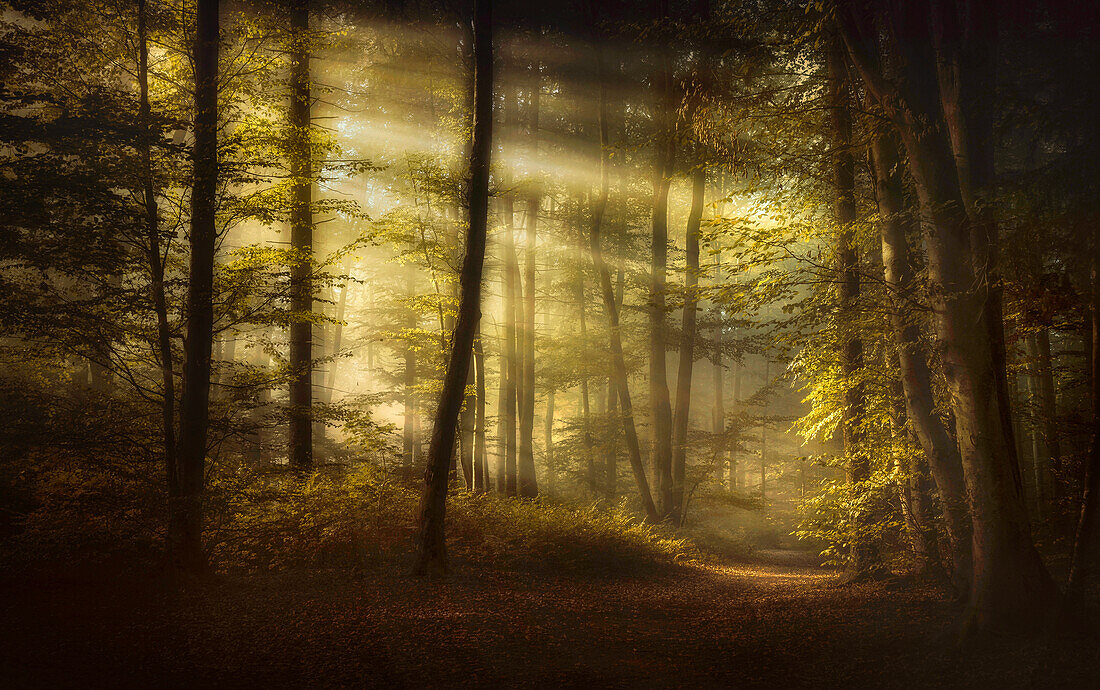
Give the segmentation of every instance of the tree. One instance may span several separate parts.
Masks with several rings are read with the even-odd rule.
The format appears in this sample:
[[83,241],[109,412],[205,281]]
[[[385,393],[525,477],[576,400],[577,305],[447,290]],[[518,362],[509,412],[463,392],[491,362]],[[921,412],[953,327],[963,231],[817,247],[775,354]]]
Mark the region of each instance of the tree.
[[187,330],[181,392],[179,441],[176,454],[177,472],[177,494],[170,497],[169,543],[175,568],[187,573],[197,573],[206,567],[202,544],[203,504],[208,430],[213,326],[213,282],[216,236],[215,216],[218,179],[217,109],[219,37],[219,0],[198,0],[196,6],[196,27],[193,51],[195,78],[195,101],[190,243],[191,253],[187,302]]
[[888,130],[880,128],[873,132],[871,147],[882,249],[884,276],[892,301],[890,317],[898,353],[899,372],[907,422],[914,430],[939,491],[952,566],[952,581],[960,595],[968,592],[971,567],[971,528],[961,461],[956,443],[937,411],[932,384],[932,374],[921,344],[920,324],[907,314],[912,313],[914,292],[918,287],[909,256],[902,172],[896,137]]
[[[967,216],[951,144],[941,114],[929,7],[925,3],[889,4],[867,12],[856,4],[843,3],[839,9],[845,44],[869,92],[890,118],[903,142],[920,205],[926,243],[934,320],[951,397],[973,524],[973,573],[969,601],[969,630],[984,631],[1005,627],[1027,627],[1047,611],[1053,592],[1051,580],[1032,542],[1021,493],[1013,439],[998,384],[1002,377],[994,334],[1001,326],[988,323],[999,315],[988,308],[992,257],[988,252],[988,234],[975,246],[971,219]],[[892,80],[881,69],[876,25],[890,28],[889,59],[902,73]],[[981,327],[972,327],[976,314]]]
[[686,230],[686,252],[685,295],[683,309],[683,322],[677,374],[677,388],[675,414],[673,422],[673,508],[671,516],[674,525],[682,522],[684,507],[684,487],[686,479],[687,449],[687,440],[690,417],[691,389],[695,349],[698,298],[696,292],[700,267],[699,260],[699,244],[706,180],[706,170],[700,162],[692,172],[692,200]]
[[598,110],[600,188],[591,209],[590,248],[593,263],[599,278],[602,299],[610,331],[612,362],[612,375],[620,403],[622,424],[627,444],[630,462],[644,511],[648,520],[652,522],[659,522],[661,518],[653,501],[641,456],[641,451],[633,416],[633,410],[621,337],[618,307],[608,268],[603,258],[601,239],[603,217],[608,201],[610,178],[606,80],[603,53],[597,46],[596,55],[599,85]]
[[[846,387],[841,429],[847,465],[847,478],[850,485],[858,486],[870,478],[870,467],[861,438],[865,408],[863,374],[863,341],[854,325],[860,291],[860,274],[854,225],[856,218],[855,164],[852,149],[852,129],[849,86],[843,48],[837,38],[832,40],[827,58],[829,78],[829,109],[834,130],[833,172],[835,188],[835,219],[838,227],[837,252],[838,328],[842,335],[841,365]],[[863,577],[881,568],[874,547],[861,536],[871,518],[861,506],[853,519],[855,534],[852,541],[850,566],[853,577]]]
[[290,403],[289,455],[290,465],[299,470],[309,470],[313,461],[312,415],[313,341],[312,335],[313,289],[313,228],[312,205],[313,169],[310,137],[311,115],[309,28],[310,0],[295,0],[291,10],[292,66],[290,80],[291,174],[293,181],[290,217],[292,260],[290,281],[291,309],[296,315],[290,326],[290,342],[289,365],[291,370]]
[[473,7],[473,126],[468,194],[469,225],[461,279],[461,300],[451,345],[451,352],[435,417],[420,508],[415,573],[419,575],[442,574],[447,570],[444,527],[448,471],[453,452],[455,429],[461,407],[474,341],[480,318],[481,285],[488,225],[489,175],[492,144],[493,37],[492,16],[492,0],[475,0]]

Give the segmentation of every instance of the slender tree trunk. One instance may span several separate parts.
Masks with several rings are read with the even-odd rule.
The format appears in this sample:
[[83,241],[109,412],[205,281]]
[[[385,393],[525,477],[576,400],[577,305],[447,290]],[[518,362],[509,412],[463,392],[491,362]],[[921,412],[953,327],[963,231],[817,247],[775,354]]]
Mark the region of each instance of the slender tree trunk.
[[597,67],[599,75],[598,116],[600,168],[600,192],[592,209],[590,240],[590,252],[599,278],[604,307],[609,323],[613,376],[619,397],[624,431],[632,470],[646,517],[651,522],[660,522],[660,517],[653,501],[641,456],[641,450],[634,421],[625,359],[622,346],[619,313],[609,271],[604,260],[600,243],[603,217],[606,208],[609,192],[610,177],[606,82],[602,49],[597,47]]
[[[1056,403],[1057,395],[1053,374],[1053,365],[1049,333],[1049,329],[1044,327],[1036,335],[1039,372],[1040,396],[1044,434],[1046,445],[1050,457],[1051,469],[1057,476],[1061,470],[1061,446],[1058,432],[1057,409]],[[1053,486],[1057,487],[1057,482],[1053,482]]]
[[909,296],[916,287],[907,241],[903,188],[896,138],[881,131],[872,141],[872,159],[876,180],[875,189],[880,218],[879,226],[881,238],[885,282],[893,297],[890,317],[898,349],[900,373],[906,416],[921,446],[939,491],[952,567],[952,582],[961,596],[967,593],[972,569],[971,524],[966,502],[966,490],[958,447],[936,409],[931,372],[922,348],[919,323],[905,316],[913,312]]
[[475,410],[474,421],[475,429],[473,443],[474,483],[475,491],[484,492],[490,491],[490,478],[487,452],[485,360],[480,324],[474,346],[475,382]]
[[1051,456],[1047,443],[1047,426],[1045,418],[1046,411],[1043,398],[1042,367],[1039,339],[1034,332],[1024,338],[1025,353],[1030,361],[1030,372],[1027,376],[1028,405],[1032,420],[1032,424],[1028,434],[1031,442],[1031,477],[1034,487],[1036,513],[1035,520],[1043,520],[1050,497],[1050,478]]
[[553,467],[554,458],[553,437],[555,402],[555,391],[551,388],[547,394],[547,401],[545,419],[545,460],[548,470],[548,478],[554,474]]
[[[713,414],[713,431],[715,435],[717,445],[715,455],[719,470],[719,481],[721,481],[721,468],[727,467],[728,487],[730,491],[736,490],[735,466],[728,454],[728,449],[725,438],[726,426],[725,393],[723,354],[724,340],[724,320],[721,308],[715,308],[716,322],[714,341],[715,346],[714,367],[714,392],[715,404]],[[715,285],[721,285],[721,254],[720,247],[715,256]]]
[[290,395],[289,455],[291,466],[299,470],[308,470],[313,463],[312,434],[312,323],[309,317],[313,308],[312,254],[313,237],[312,200],[313,172],[310,138],[311,116],[309,29],[309,0],[296,0],[291,10],[292,50],[290,123],[293,148],[291,171],[293,186],[290,214],[292,259],[290,275],[291,310],[296,316],[290,326],[290,347],[289,364],[291,372]]
[[505,297],[504,301],[505,323],[505,351],[507,363],[507,377],[504,421],[505,425],[506,461],[506,495],[517,496],[517,471],[518,467],[517,440],[517,421],[519,388],[521,384],[517,347],[517,324],[521,321],[519,300],[519,275],[514,236],[512,200],[507,197],[504,202],[506,218],[505,259]]
[[[765,503],[767,498],[766,489],[767,445],[768,403],[765,397],[763,415],[763,419],[760,427],[761,431],[760,460],[760,482],[761,498]],[[764,384],[765,389],[768,385],[770,376],[770,359],[765,355]]]
[[460,460],[463,485],[468,490],[474,490],[474,447],[476,402],[476,358],[475,365],[469,368],[464,395],[464,402],[459,421],[460,433]]
[[455,432],[480,315],[481,284],[486,245],[492,129],[492,35],[491,0],[475,0],[473,36],[474,70],[474,116],[470,163],[470,182],[468,190],[469,220],[465,257],[460,277],[461,299],[447,367],[432,434],[420,512],[417,557],[414,572],[420,575],[445,573],[446,569],[445,535],[444,531],[447,485],[447,469],[452,456]]
[[417,315],[411,303],[416,294],[415,275],[410,266],[406,269],[407,291],[410,302],[406,327],[406,340],[404,350],[404,378],[403,445],[404,477],[411,477],[415,467],[419,464],[419,442],[416,425],[418,400],[416,391],[417,369],[417,359],[416,350],[412,339],[418,326]]
[[331,403],[337,379],[337,367],[341,357],[343,323],[345,319],[348,288],[347,281],[341,287],[337,303],[331,348],[331,361],[326,383],[326,400]]
[[[842,368],[846,386],[845,403],[841,424],[849,485],[858,486],[870,477],[869,459],[862,450],[862,428],[865,406],[862,377],[863,361],[863,345],[856,316],[860,291],[859,266],[854,225],[856,218],[855,187],[855,165],[852,150],[852,129],[849,105],[849,87],[843,46],[837,37],[828,55],[830,110],[834,132],[833,172],[836,191],[835,215],[838,226],[837,272],[838,276],[838,327],[843,345],[841,356]],[[852,517],[856,533],[852,540],[849,569],[857,577],[875,570],[878,565],[877,549],[861,538],[871,518],[863,509],[858,510]]]
[[[518,492],[521,497],[537,497],[538,489],[535,471],[533,438],[535,393],[535,334],[536,312],[535,306],[536,230],[541,201],[536,191],[528,197],[526,204],[526,238],[524,274],[525,284],[523,324],[521,328],[522,364],[521,381],[519,457],[518,462]],[[538,159],[539,96],[541,85],[538,61],[532,64],[534,79],[531,90],[528,127],[529,125],[533,158]]]
[[217,130],[217,80],[219,45],[219,4],[217,0],[196,0],[196,31],[193,52],[195,91],[193,182],[191,198],[190,260],[187,304],[188,326],[184,347],[185,353],[180,410],[180,430],[176,456],[179,493],[171,500],[168,544],[173,564],[182,572],[197,573],[205,569],[206,561],[202,546],[203,502],[211,372],[211,354],[213,335],[213,282],[216,236],[215,217],[218,175]]
[[672,413],[667,376],[666,274],[668,239],[667,221],[668,209],[668,195],[672,171],[673,139],[671,119],[671,76],[668,67],[662,66],[654,75],[656,106],[657,146],[653,179],[653,200],[651,220],[651,273],[649,302],[650,332],[649,379],[653,442],[653,459],[662,519],[670,518],[674,508],[672,465]]
[[140,97],[139,117],[142,136],[143,197],[148,245],[147,252],[151,277],[151,293],[157,321],[157,355],[162,377],[162,431],[169,500],[174,500],[179,494],[175,449],[175,393],[171,336],[164,282],[164,264],[161,251],[158,215],[151,150],[154,137],[151,126],[151,110],[149,94],[147,24],[146,0],[138,0],[138,38],[139,42],[138,65]]
[[[617,495],[618,462],[618,444],[615,436],[611,436],[608,440],[604,471],[605,475],[605,496],[608,501],[614,501]],[[614,380],[609,376],[607,384],[606,416],[609,424],[613,423],[617,414],[617,394]]]
[[673,500],[671,518],[674,524],[680,524],[683,517],[686,474],[687,438],[690,424],[691,389],[695,349],[698,298],[696,292],[699,274],[700,234],[705,190],[706,168],[699,164],[692,172],[692,200],[686,230],[686,250],[685,293],[682,320],[682,332],[679,354],[675,416],[673,422]]
[[[589,491],[594,493],[597,487],[596,468],[592,450],[593,441],[591,430],[589,379],[583,372],[580,384],[580,390],[583,433],[583,441],[585,452],[586,474]],[[584,281],[584,273],[583,268],[578,272],[577,293],[579,324],[582,346],[581,357],[587,363],[587,332],[586,309]]]
[[506,494],[507,488],[507,442],[506,438],[507,420],[507,398],[508,363],[506,354],[502,352],[499,358],[499,372],[498,397],[496,410],[497,424],[497,452],[496,475],[496,491],[502,494]]

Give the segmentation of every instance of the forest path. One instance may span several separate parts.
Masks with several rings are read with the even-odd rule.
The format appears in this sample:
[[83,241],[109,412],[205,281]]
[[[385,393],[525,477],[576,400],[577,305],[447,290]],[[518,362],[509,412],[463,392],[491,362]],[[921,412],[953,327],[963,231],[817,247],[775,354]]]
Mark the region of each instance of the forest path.
[[836,573],[791,552],[763,552],[752,562],[686,566],[662,572],[596,576],[487,572],[462,567],[446,582],[421,581],[398,573],[311,572],[216,578],[199,589],[175,596],[154,582],[43,581],[0,606],[5,625],[0,647],[3,687],[579,687],[973,687],[995,682],[1001,687],[1074,684],[1100,665],[1096,644],[1060,647],[1057,679],[1034,675],[1042,650],[1038,643],[1018,643],[963,655],[950,641],[955,608],[936,591],[878,584],[838,587]]

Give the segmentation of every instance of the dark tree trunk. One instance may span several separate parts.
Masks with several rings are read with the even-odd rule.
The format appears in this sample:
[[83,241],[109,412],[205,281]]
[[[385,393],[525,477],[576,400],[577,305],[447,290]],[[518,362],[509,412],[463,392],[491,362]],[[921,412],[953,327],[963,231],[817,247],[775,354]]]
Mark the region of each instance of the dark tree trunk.
[[[860,289],[859,266],[854,225],[856,218],[855,185],[855,166],[852,148],[852,127],[849,103],[849,87],[843,46],[838,36],[828,54],[830,112],[834,131],[833,172],[836,197],[835,218],[838,226],[837,249],[838,310],[837,323],[842,345],[841,363],[846,389],[841,428],[846,459],[847,480],[851,486],[858,486],[870,478],[869,458],[863,452],[861,431],[865,411],[864,386],[862,381],[863,349],[857,318]],[[851,516],[855,530],[851,546],[849,569],[857,577],[871,572],[879,567],[876,547],[860,538],[873,516],[860,509]]]
[[169,501],[175,499],[179,493],[176,462],[175,419],[175,392],[171,335],[164,281],[164,262],[161,251],[158,214],[152,158],[152,144],[154,137],[151,127],[151,110],[149,96],[147,24],[146,0],[138,0],[138,71],[140,95],[139,117],[142,136],[143,197],[148,245],[147,253],[151,277],[151,293],[157,321],[157,354],[162,380],[162,430]]
[[634,420],[627,373],[621,339],[618,307],[608,268],[604,260],[600,243],[603,217],[606,208],[609,192],[610,176],[606,81],[604,70],[602,49],[597,47],[597,67],[599,74],[598,112],[600,179],[600,192],[593,204],[590,237],[590,252],[599,278],[604,307],[609,323],[612,364],[612,374],[619,396],[623,426],[630,462],[646,517],[651,522],[659,522],[660,518],[653,501],[641,456],[641,451]]
[[290,275],[290,307],[295,316],[290,326],[290,342],[289,365],[291,373],[290,389],[289,464],[297,470],[308,470],[313,464],[312,431],[312,323],[310,317],[313,307],[312,254],[313,237],[312,200],[313,172],[310,138],[311,114],[310,56],[309,45],[309,0],[296,0],[291,10],[292,50],[290,123],[292,146],[291,173],[293,184],[290,214],[292,259]]
[[171,499],[168,543],[174,567],[184,572],[197,573],[205,569],[206,563],[202,545],[203,503],[211,373],[211,354],[213,335],[213,279],[216,237],[215,217],[218,175],[217,130],[217,80],[219,45],[219,0],[196,0],[196,31],[193,52],[195,91],[193,182],[191,198],[190,260],[187,304],[188,326],[184,347],[185,353],[180,410],[180,430],[176,456],[178,495]]
[[989,257],[973,245],[969,218],[965,212],[954,156],[939,116],[939,96],[927,9],[923,3],[899,3],[887,8],[876,5],[899,30],[891,32],[904,74],[897,84],[888,82],[879,68],[874,26],[846,4],[840,9],[848,48],[871,94],[893,121],[905,147],[920,206],[925,235],[934,320],[951,398],[973,525],[973,569],[967,630],[986,632],[1006,628],[1034,630],[1036,622],[1049,612],[1054,593],[1053,584],[1033,544],[1023,498],[1011,430],[997,384],[1003,375],[993,332],[1001,326],[987,324],[985,320],[998,316],[989,310]]
[[692,171],[692,201],[686,228],[686,250],[685,291],[682,321],[682,332],[679,354],[675,416],[673,423],[673,503],[671,517],[673,524],[680,524],[683,517],[686,470],[687,440],[690,418],[691,389],[695,348],[698,298],[696,292],[699,273],[700,235],[706,179],[706,170],[701,164]]
[[1057,409],[1056,403],[1057,393],[1054,381],[1049,329],[1044,327],[1036,335],[1036,340],[1038,359],[1039,388],[1044,438],[1050,459],[1050,468],[1056,476],[1061,473],[1061,445],[1058,432]]
[[885,132],[878,132],[872,140],[872,160],[876,180],[875,189],[880,219],[879,226],[881,238],[885,282],[893,297],[890,317],[898,350],[900,373],[906,416],[921,446],[939,491],[952,567],[952,581],[959,594],[965,596],[968,591],[972,566],[971,523],[966,503],[966,490],[958,447],[936,409],[931,372],[922,348],[919,324],[905,315],[913,311],[910,296],[916,287],[907,241],[903,188],[896,138]]
[[481,285],[486,243],[492,130],[492,111],[493,67],[491,0],[475,0],[473,28],[474,78],[474,116],[470,163],[470,182],[468,190],[469,222],[465,257],[460,277],[461,297],[458,316],[451,345],[451,351],[433,427],[420,511],[417,557],[414,572],[420,575],[445,573],[446,569],[445,535],[444,531],[447,485],[447,472],[453,450],[455,432],[480,315]]

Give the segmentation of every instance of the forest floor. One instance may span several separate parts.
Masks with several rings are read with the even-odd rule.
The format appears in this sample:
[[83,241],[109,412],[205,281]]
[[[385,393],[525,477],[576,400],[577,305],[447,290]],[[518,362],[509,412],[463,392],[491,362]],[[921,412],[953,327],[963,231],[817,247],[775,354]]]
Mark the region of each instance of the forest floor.
[[836,571],[817,566],[806,553],[760,551],[751,561],[692,565],[628,574],[565,574],[485,571],[470,564],[455,564],[455,574],[443,582],[421,581],[395,571],[289,573],[215,577],[182,593],[152,580],[90,578],[6,581],[0,611],[0,687],[374,687],[397,688],[462,687],[812,687],[1095,687],[1100,674],[1100,640],[1080,637],[1030,641],[1002,639],[978,649],[960,649],[954,639],[958,609],[942,592],[898,582],[839,586]]

